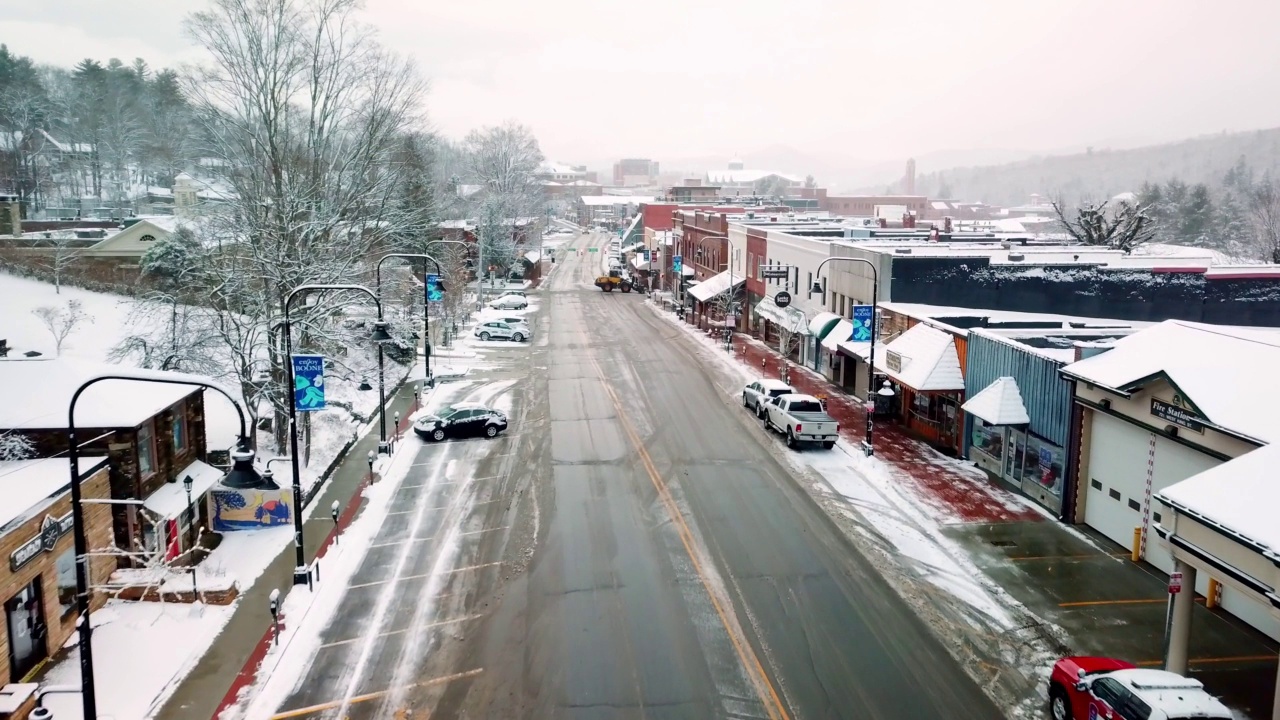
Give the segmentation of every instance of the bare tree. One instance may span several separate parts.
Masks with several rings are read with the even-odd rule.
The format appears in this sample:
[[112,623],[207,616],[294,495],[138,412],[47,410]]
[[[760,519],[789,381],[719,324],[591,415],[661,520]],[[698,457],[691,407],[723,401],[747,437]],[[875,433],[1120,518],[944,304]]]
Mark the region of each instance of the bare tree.
[[1152,240],[1155,234],[1155,224],[1148,213],[1146,207],[1137,202],[1119,202],[1114,210],[1109,212],[1107,202],[1097,203],[1085,202],[1076,210],[1074,218],[1069,219],[1062,208],[1062,201],[1054,201],[1053,207],[1060,224],[1073,239],[1081,244],[1121,250],[1127,254]]
[[52,306],[43,306],[35,308],[32,312],[46,327],[54,339],[56,354],[60,355],[64,343],[68,336],[83,322],[92,318],[84,312],[80,301],[73,299],[68,301],[65,308],[60,308]]
[[1269,176],[1252,187],[1249,196],[1249,216],[1252,229],[1253,243],[1257,255],[1267,262],[1280,264],[1280,190]]
[[468,178],[481,187],[473,208],[476,216],[479,247],[478,271],[485,274],[491,266],[505,274],[517,257],[517,244],[523,237],[525,221],[541,215],[541,189],[533,175],[544,159],[536,139],[528,128],[513,122],[504,125],[479,129],[469,133],[464,142]]
[[72,236],[61,235],[39,241],[36,246],[41,252],[39,264],[49,272],[55,288],[55,294],[60,294],[61,287],[68,272],[77,262],[84,246],[84,242]]
[[[232,211],[212,219],[200,229],[202,244],[215,249],[202,257],[200,284],[214,313],[207,324],[228,354],[228,367],[252,411],[264,399],[274,406],[277,444],[284,443],[289,392],[283,384],[286,359],[280,325],[287,297],[295,287],[309,283],[336,283],[364,276],[375,250],[393,245],[417,231],[429,209],[400,201],[409,170],[402,160],[405,136],[420,130],[420,108],[425,86],[410,64],[380,48],[370,31],[356,20],[358,0],[212,0],[209,9],[190,16],[186,29],[213,60],[185,78],[185,89],[206,144],[204,155],[217,159]],[[296,302],[291,315],[297,350],[321,350],[349,342],[351,329],[334,320],[358,311],[368,301],[350,294],[328,293],[307,304]]]
[[34,452],[34,446],[28,438],[15,432],[0,433],[0,462],[22,460],[31,457]]

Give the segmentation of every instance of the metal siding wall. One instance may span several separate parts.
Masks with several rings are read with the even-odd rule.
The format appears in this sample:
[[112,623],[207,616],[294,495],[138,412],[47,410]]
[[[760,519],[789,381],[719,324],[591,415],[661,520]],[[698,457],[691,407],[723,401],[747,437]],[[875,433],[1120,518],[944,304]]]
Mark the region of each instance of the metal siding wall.
[[972,397],[1002,376],[1011,376],[1016,380],[1031,422],[1030,431],[1065,449],[1068,445],[1070,413],[1073,400],[1070,384],[1059,376],[1058,371],[1062,365],[1050,359],[1022,350],[1015,346],[988,338],[973,332],[968,337],[967,366],[965,375],[966,397]]

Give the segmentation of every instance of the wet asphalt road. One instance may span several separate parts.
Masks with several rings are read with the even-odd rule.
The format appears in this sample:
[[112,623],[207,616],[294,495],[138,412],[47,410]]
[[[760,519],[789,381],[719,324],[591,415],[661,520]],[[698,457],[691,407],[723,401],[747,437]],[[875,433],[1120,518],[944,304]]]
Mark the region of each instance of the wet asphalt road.
[[591,286],[601,255],[560,252],[560,266],[541,291],[535,346],[496,352],[486,382],[455,390],[475,400],[504,394],[511,404],[514,434],[498,442],[470,441],[421,448],[391,515],[352,589],[307,678],[283,710],[316,707],[293,717],[390,717],[408,708],[418,717],[515,718],[998,718],[1002,716],[915,616],[794,483],[776,440],[765,436],[722,378],[705,368],[682,333],[643,305],[643,296],[602,293]]

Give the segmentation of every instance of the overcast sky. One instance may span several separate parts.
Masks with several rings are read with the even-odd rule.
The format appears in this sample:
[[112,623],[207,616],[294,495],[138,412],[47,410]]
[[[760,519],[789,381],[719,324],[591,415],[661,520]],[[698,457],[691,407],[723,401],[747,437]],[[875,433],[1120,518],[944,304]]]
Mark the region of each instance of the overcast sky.
[[[431,83],[429,114],[437,130],[459,137],[472,127],[515,118],[533,127],[548,157],[569,162],[596,162],[621,156],[663,158],[744,155],[778,144],[816,155],[836,155],[870,163],[944,151],[977,149],[1051,151],[1090,145],[1120,147],[1214,132],[1280,126],[1280,47],[1256,31],[1280,26],[1280,3],[1273,0],[799,0],[543,0],[368,0],[366,15],[388,45],[414,57]],[[0,20],[0,42],[39,61],[69,65],[84,57],[146,58],[154,68],[199,57],[181,31],[181,18],[202,0],[50,0],[37,3],[8,3]]]

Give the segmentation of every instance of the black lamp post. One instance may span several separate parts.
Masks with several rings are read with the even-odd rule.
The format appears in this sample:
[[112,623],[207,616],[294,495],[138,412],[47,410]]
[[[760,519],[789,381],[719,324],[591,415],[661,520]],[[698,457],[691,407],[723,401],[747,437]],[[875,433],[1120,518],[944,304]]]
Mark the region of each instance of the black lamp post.
[[[439,285],[441,292],[445,290],[443,282],[443,272],[439,261],[432,256],[425,254],[399,253],[390,253],[381,257],[376,265],[375,274],[377,297],[381,300],[381,267],[385,261],[392,258],[411,259],[424,259],[424,270],[423,274],[424,286],[424,338],[423,345],[424,349],[425,377],[429,382],[431,377],[431,351],[429,329],[429,295],[430,289],[426,282],[427,271],[425,261],[429,260],[434,264],[439,278]],[[379,346],[380,362],[382,351]]]
[[193,587],[193,603],[198,597],[195,556],[196,538],[195,532],[196,522],[192,493],[194,480],[188,473],[182,481],[187,494],[189,526],[188,535],[188,549]]
[[[864,407],[866,418],[866,427],[863,448],[864,454],[869,457],[874,453],[873,440],[874,424],[873,420],[874,410],[874,395],[886,396],[883,390],[888,390],[887,386],[875,391],[874,370],[875,346],[879,328],[877,324],[876,315],[878,308],[878,275],[876,265],[867,259],[852,257],[828,257],[820,262],[814,272],[815,281],[808,294],[811,298],[813,294],[825,294],[825,288],[821,282],[820,273],[823,266],[830,262],[851,262],[864,264],[871,269],[873,284],[870,342],[867,367],[867,401]],[[893,391],[889,390],[887,396],[893,396]]]
[[96,703],[92,649],[92,631],[90,619],[90,599],[88,583],[89,552],[82,500],[81,479],[79,469],[79,449],[76,436],[75,408],[84,390],[97,383],[112,380],[196,386],[214,390],[229,398],[239,415],[240,431],[237,451],[249,458],[243,462],[237,460],[233,473],[239,470],[244,477],[257,476],[252,466],[253,451],[249,449],[246,416],[240,404],[228,390],[208,379],[184,373],[137,371],[132,374],[125,373],[96,375],[83,382],[74,392],[69,403],[67,432],[76,566],[76,591],[77,603],[83,716],[87,719],[98,717]]
[[[295,555],[294,584],[308,584],[310,576],[305,560],[302,511],[303,507],[303,493],[301,488],[298,443],[296,402],[291,396],[288,401],[289,410],[290,456],[292,473],[293,509],[295,536]],[[381,303],[377,295],[364,286],[340,284],[306,284],[293,289],[287,297],[284,308],[283,330],[285,345],[285,359],[287,378],[287,386],[291,395],[296,382],[293,372],[290,311],[294,298],[301,293],[314,290],[348,290],[361,292],[372,298],[376,306],[378,319],[374,326],[371,341],[378,345],[391,340],[383,320]],[[380,451],[386,449],[385,416],[386,401],[383,374],[383,355],[379,347],[379,391],[380,413],[383,419],[380,446]]]

